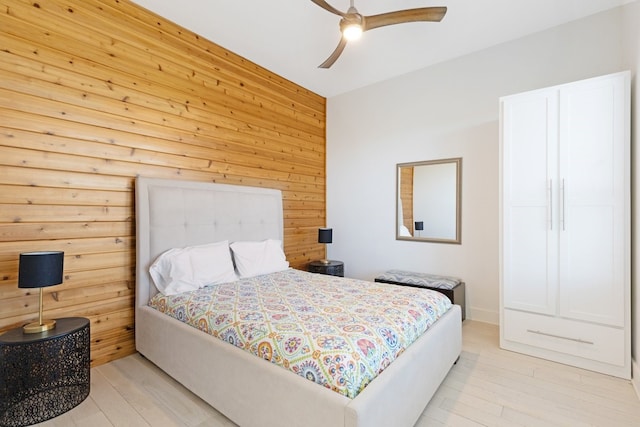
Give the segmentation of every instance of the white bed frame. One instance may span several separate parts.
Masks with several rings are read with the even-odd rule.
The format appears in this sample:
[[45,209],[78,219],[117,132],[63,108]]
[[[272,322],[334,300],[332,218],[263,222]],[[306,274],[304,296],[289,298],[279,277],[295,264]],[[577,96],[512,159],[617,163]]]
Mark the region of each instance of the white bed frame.
[[282,195],[279,190],[208,183],[138,177],[135,190],[137,237],[136,296],[136,348],[144,356],[240,426],[368,427],[413,426],[461,352],[461,308],[456,305],[400,356],[354,399],[350,399],[222,341],[148,307],[147,302],[157,291],[148,273],[149,266],[159,254],[170,248],[220,241],[259,240],[270,238],[283,239]]

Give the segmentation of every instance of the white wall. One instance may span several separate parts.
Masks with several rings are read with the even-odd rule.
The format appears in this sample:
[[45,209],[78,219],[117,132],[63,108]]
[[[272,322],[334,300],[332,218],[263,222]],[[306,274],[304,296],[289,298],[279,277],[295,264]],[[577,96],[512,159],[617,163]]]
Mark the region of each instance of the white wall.
[[[625,19],[629,11],[638,9],[636,2],[624,8],[615,9],[394,79],[328,99],[327,108],[327,225],[334,228],[334,242],[328,249],[329,258],[345,261],[345,276],[372,279],[386,269],[395,268],[458,276],[467,283],[467,317],[483,321],[498,323],[498,97],[506,95],[609,73],[636,66],[629,63],[629,46],[622,41],[634,30],[626,30],[625,26],[636,26],[639,20]],[[462,245],[399,241],[395,241],[395,163],[418,161],[451,157],[463,157],[462,220]]]
[[456,196],[457,182],[456,178],[457,170],[456,163],[443,163],[441,164],[431,164],[427,166],[414,167],[413,180],[413,221],[423,221],[423,230],[416,232],[415,236],[455,240],[456,236]]

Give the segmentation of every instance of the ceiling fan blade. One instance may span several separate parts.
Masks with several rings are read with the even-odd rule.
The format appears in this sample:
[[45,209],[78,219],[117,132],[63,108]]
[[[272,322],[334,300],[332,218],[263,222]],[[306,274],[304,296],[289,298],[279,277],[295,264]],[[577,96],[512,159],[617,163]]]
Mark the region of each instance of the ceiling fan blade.
[[324,9],[330,12],[340,16],[343,17],[345,16],[345,13],[340,11],[336,9],[325,1],[323,0],[310,0],[314,3]]
[[403,10],[364,17],[364,26],[363,31],[366,31],[384,26],[410,22],[424,21],[437,22],[441,21],[446,14],[447,8],[445,7],[426,7],[424,8],[420,8]]
[[347,43],[347,40],[343,37],[342,37],[338,45],[334,51],[323,63],[318,66],[318,68],[330,68],[333,64],[336,61],[343,51]]

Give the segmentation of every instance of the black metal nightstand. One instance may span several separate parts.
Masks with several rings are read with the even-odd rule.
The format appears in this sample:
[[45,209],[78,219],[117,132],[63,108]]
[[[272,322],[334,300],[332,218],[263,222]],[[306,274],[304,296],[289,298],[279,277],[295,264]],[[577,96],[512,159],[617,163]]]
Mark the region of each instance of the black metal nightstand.
[[0,427],[14,427],[30,425],[47,420],[66,412],[79,404],[90,394],[90,332],[89,319],[74,317],[57,319],[55,328],[41,333],[24,334],[22,328],[10,330],[0,336]]
[[329,260],[327,263],[320,261],[313,261],[308,264],[308,271],[313,273],[317,273],[336,276],[344,277],[344,262],[340,261]]

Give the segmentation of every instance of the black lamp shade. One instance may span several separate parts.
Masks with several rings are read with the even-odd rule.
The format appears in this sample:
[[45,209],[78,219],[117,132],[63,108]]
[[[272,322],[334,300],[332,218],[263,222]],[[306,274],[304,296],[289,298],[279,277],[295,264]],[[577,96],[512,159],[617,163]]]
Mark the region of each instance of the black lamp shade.
[[415,224],[415,230],[420,231],[424,230],[424,222],[422,221],[416,221]]
[[318,238],[318,243],[332,243],[332,229],[330,228],[321,228],[319,229]]
[[63,283],[63,268],[64,252],[60,251],[41,251],[39,252],[29,252],[20,254],[19,263],[19,273],[18,288],[38,288],[51,286]]

